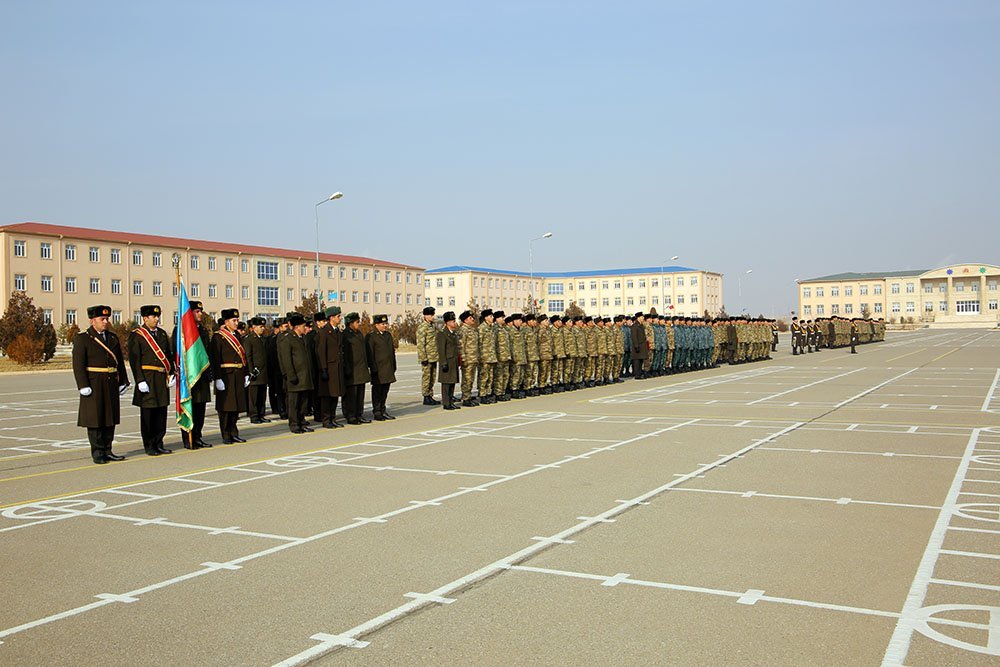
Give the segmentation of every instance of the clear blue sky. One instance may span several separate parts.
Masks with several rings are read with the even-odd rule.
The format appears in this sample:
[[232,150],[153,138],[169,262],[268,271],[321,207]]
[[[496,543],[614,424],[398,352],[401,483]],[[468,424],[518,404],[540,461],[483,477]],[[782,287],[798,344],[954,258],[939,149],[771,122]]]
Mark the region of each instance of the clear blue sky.
[[[313,204],[338,189],[346,198],[320,208],[324,251],[364,254],[432,267],[461,263],[527,269],[527,239],[552,230],[554,238],[534,244],[537,270],[559,270],[654,265],[675,254],[683,264],[726,273],[728,311],[784,312],[795,303],[794,280],[828,273],[934,267],[955,261],[1000,262],[1000,3],[995,0],[839,2],[607,2],[575,1],[136,2],[10,1],[0,4],[0,222],[45,222],[313,249]],[[735,274],[754,269],[738,302]]]

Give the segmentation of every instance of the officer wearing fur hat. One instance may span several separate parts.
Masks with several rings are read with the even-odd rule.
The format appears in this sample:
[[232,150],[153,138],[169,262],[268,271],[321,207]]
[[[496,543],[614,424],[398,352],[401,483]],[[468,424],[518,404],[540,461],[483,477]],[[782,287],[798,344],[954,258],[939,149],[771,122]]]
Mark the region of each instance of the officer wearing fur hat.
[[360,316],[355,312],[351,312],[345,318],[346,330],[343,337],[342,349],[346,388],[343,403],[343,413],[348,424],[354,425],[371,423],[363,415],[365,386],[371,379],[368,363],[365,340],[360,327]]
[[254,317],[249,320],[249,331],[242,341],[247,357],[247,366],[249,370],[250,380],[248,403],[250,423],[257,424],[271,422],[264,416],[267,395],[268,373],[267,354],[264,333],[266,321],[263,317]]
[[441,403],[433,398],[433,392],[438,364],[437,331],[434,325],[435,308],[427,305],[422,312],[422,320],[418,325],[416,331],[416,341],[418,361],[421,365],[421,389],[424,405],[437,405]]
[[286,380],[288,409],[288,425],[291,432],[299,434],[313,431],[306,423],[305,412],[308,398],[312,393],[314,385],[313,378],[313,370],[315,363],[315,355],[309,353],[305,338],[307,331],[306,319],[300,314],[296,313],[289,318],[291,333],[287,335],[281,348],[279,361]]
[[386,412],[386,402],[391,384],[396,381],[395,373],[397,366],[393,336],[388,330],[388,315],[383,314],[373,317],[373,330],[367,334],[366,339],[367,356],[371,378],[372,392],[373,418],[377,421],[392,420],[396,418]]
[[459,354],[458,323],[454,312],[450,311],[443,314],[444,329],[436,333],[436,357],[440,365],[441,401],[445,410],[455,410],[461,408],[454,402],[454,394],[455,386],[459,380],[459,370],[460,358]]
[[237,423],[240,413],[247,411],[247,394],[245,390],[249,383],[246,354],[237,332],[239,317],[239,309],[223,309],[220,314],[221,326],[211,340],[209,351],[216,393],[216,410],[219,416],[220,429],[224,444],[247,442],[239,434]]
[[144,449],[147,455],[156,456],[172,452],[164,447],[163,440],[166,433],[167,409],[170,402],[170,387],[175,385],[174,368],[174,358],[166,332],[158,327],[161,311],[158,305],[143,305],[140,310],[142,324],[130,333],[127,343],[129,361],[136,384],[132,404],[140,408],[140,427]]
[[129,383],[118,337],[108,329],[111,310],[109,306],[99,305],[87,309],[90,327],[73,338],[72,364],[75,380],[80,397],[78,413],[78,426],[86,428],[93,461],[98,464],[124,460],[125,457],[113,454],[112,449],[116,425],[120,422],[120,407],[119,396],[127,391]]
[[284,334],[286,324],[284,318],[275,318],[272,322],[271,331],[264,338],[267,357],[268,379],[268,396],[271,412],[282,419],[287,419],[287,412],[285,404],[284,378],[280,368],[277,345],[280,336]]
[[[190,433],[181,429],[182,445],[188,449],[209,448],[213,446],[202,439],[207,404],[211,399],[212,376],[210,367],[205,370],[191,389],[191,406],[192,428]],[[210,341],[210,333],[202,324],[203,310],[202,302],[192,300],[190,305],[204,349],[208,353]],[[171,337],[171,355],[175,355],[180,323],[177,324]]]
[[343,333],[340,328],[341,317],[341,307],[333,306],[325,310],[328,322],[327,326],[320,329],[316,337],[316,357],[318,372],[317,382],[319,399],[317,410],[324,428],[338,428],[343,426],[336,421],[336,411],[339,398],[344,395],[343,340]]

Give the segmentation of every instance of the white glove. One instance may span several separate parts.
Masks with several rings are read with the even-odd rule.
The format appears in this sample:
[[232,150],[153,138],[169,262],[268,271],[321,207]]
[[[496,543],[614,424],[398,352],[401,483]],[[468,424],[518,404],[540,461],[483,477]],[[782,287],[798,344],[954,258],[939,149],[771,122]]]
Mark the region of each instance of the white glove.
[[224,381],[221,379],[217,379],[215,382],[215,386],[218,391],[225,391],[226,386],[225,385]]
[[142,393],[148,393],[150,390],[148,384],[145,382],[140,382],[137,386],[138,391]]
[[173,388],[176,384],[176,376],[171,375],[168,381],[168,388]]
[[80,395],[86,397],[86,396],[90,396],[92,393],[92,389],[89,387],[85,387],[80,389],[79,390]]
[[124,395],[130,386],[128,384],[124,384],[119,386],[119,393],[120,395]]
[[251,381],[250,377],[246,377],[244,383],[244,387],[246,388],[250,386]]

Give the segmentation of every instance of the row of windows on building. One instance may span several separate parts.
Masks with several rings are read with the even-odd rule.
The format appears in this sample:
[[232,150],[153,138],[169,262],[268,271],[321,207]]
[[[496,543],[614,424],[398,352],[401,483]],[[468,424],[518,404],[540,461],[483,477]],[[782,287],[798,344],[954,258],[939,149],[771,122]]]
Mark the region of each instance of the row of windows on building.
[[[930,282],[923,284],[923,293],[931,294],[936,291],[940,293],[948,293],[947,282],[941,282],[936,285]],[[952,288],[956,292],[966,292],[966,283],[959,281],[955,281]],[[905,293],[910,294],[916,293],[916,283],[906,283],[903,288]],[[979,292],[979,281],[970,281],[968,285],[968,292]],[[901,294],[901,284],[895,283],[890,285],[890,294]],[[841,289],[835,286],[829,288],[829,296],[834,297],[841,296]],[[859,296],[867,296],[869,292],[869,286],[861,285],[858,289]],[[802,292],[803,298],[811,298],[813,289],[809,287],[803,287]],[[997,281],[993,280],[988,282],[987,291],[997,291],[998,287]],[[816,298],[823,298],[825,294],[824,287],[815,287],[815,294]],[[853,296],[853,286],[843,286],[843,296]],[[871,292],[875,295],[881,295],[883,291],[882,285],[874,285]]]
[[[406,271],[396,271],[377,269],[339,267],[339,279],[347,279],[348,274],[354,280],[382,282],[410,283],[415,282],[419,284],[422,275]],[[257,261],[257,276],[259,280],[278,280],[279,262]],[[313,263],[300,263],[298,271],[301,277],[308,277],[311,271],[312,277],[318,277],[319,268]],[[23,240],[14,240],[14,257],[27,257],[27,243]],[[77,261],[77,246],[73,244],[64,244],[64,258],[69,261]],[[52,243],[42,242],[40,246],[40,259],[51,260],[53,255]],[[101,248],[90,245],[88,253],[90,262],[101,263]],[[131,250],[132,265],[143,266],[144,250]],[[122,251],[116,247],[109,250],[111,264],[122,264]],[[163,267],[163,252],[151,251],[152,267]],[[201,256],[193,253],[189,258],[190,269],[198,270],[201,266]],[[214,256],[207,256],[207,269],[214,272],[218,267],[218,258]],[[234,258],[225,257],[224,262],[225,271],[234,272]],[[250,273],[250,259],[241,259],[240,264],[242,273]],[[295,263],[287,262],[285,269],[287,276],[294,276],[296,272]],[[333,266],[326,266],[327,278],[332,279],[338,274]]]
[[[564,283],[548,282],[546,292],[550,295],[560,295],[565,293]],[[698,276],[690,276],[686,284],[683,276],[679,276],[673,282],[673,286],[682,287],[686,285],[693,286],[698,286]],[[625,284],[625,289],[634,289],[637,283],[639,289],[645,289],[647,285],[647,279],[626,279]],[[613,285],[614,290],[622,290],[622,280],[601,281],[601,290],[608,290]],[[660,278],[654,278],[649,281],[649,288],[654,289],[660,288]],[[588,286],[588,282],[580,281],[575,284],[577,291],[585,291]],[[664,277],[662,281],[663,288],[672,287],[672,278]],[[598,290],[598,281],[592,279],[589,283],[589,290],[594,291]],[[569,291],[573,291],[574,283],[569,281],[568,286]]]
[[[883,303],[875,302],[871,310],[868,303],[861,303],[859,308],[856,312],[853,304],[832,304],[828,314],[824,305],[819,304],[814,307],[807,304],[803,306],[803,316],[813,315],[821,317],[827,315],[860,315],[866,313],[877,315],[884,314]],[[890,302],[888,311],[893,314],[905,313],[912,314],[917,313],[917,304],[913,301],[903,302]],[[980,302],[976,300],[961,300],[955,302],[955,309],[957,313],[980,313]],[[923,306],[925,313],[933,313],[936,305],[938,312],[948,313],[948,301],[924,301]],[[987,303],[987,310],[992,311],[998,311],[998,299],[990,299]]]
[[[488,297],[482,300],[482,305],[489,307],[512,307],[519,308],[522,304],[514,299],[506,297]],[[664,296],[662,305],[666,306],[688,304],[699,304],[699,297],[696,293],[687,296],[687,301],[684,295],[676,295],[676,300],[670,296]],[[624,299],[625,305],[629,307],[650,305],[655,306],[660,306],[660,296],[653,296],[648,301],[646,296],[634,297],[629,296]],[[425,305],[444,306],[447,299],[447,305],[453,307],[457,305],[455,296],[437,297],[433,305],[430,297],[425,297]],[[565,301],[561,299],[550,299],[548,305],[548,312],[565,311]],[[623,297],[605,298],[600,299],[601,307],[610,307],[613,301],[614,307],[622,307]],[[589,307],[598,308],[598,298],[590,298]],[[588,307],[587,299],[581,299],[579,303],[581,307]]]
[[[357,291],[339,291],[340,302],[349,300],[353,303],[370,303],[403,305],[404,293]],[[257,287],[257,301],[260,306],[279,305],[280,287]],[[63,286],[65,293],[74,294],[78,292],[78,281],[76,277],[65,277]],[[18,291],[27,291],[27,276],[23,274],[14,274],[14,289]],[[40,282],[41,292],[53,292],[53,276],[42,275]],[[110,279],[110,292],[113,296],[122,294],[123,284],[121,279]],[[132,283],[132,295],[137,296],[144,296],[144,281],[135,279]],[[101,279],[91,278],[89,282],[89,293],[96,295],[101,294]],[[190,283],[188,296],[199,299],[202,295],[201,283]],[[151,297],[163,297],[163,283],[159,281],[152,281]],[[218,284],[210,283],[207,287],[207,298],[219,298]],[[234,299],[234,285],[224,285],[224,299]],[[294,301],[296,289],[286,287],[286,302]],[[241,286],[241,298],[245,300],[250,299],[250,286]],[[302,300],[314,294],[311,289],[301,289],[300,293]],[[413,305],[413,294],[405,294],[406,305]],[[172,296],[178,296],[178,283],[172,283]]]

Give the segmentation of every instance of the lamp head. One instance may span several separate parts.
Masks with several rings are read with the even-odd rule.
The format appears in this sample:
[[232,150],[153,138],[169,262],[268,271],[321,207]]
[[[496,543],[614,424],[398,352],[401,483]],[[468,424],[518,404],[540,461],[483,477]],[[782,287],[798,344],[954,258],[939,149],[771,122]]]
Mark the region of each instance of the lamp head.
[[342,192],[336,192],[329,196],[328,200],[334,200],[342,198],[344,196]]

